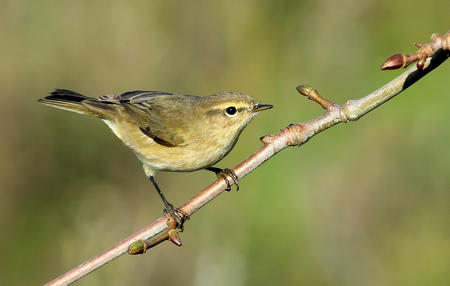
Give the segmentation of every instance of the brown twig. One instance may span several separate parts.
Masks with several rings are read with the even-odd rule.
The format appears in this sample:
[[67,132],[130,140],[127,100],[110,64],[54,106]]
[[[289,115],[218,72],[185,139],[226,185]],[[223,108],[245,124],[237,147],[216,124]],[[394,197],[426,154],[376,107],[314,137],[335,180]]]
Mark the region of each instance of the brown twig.
[[381,70],[389,70],[408,67],[413,62],[417,61],[417,66],[418,70],[422,70],[424,67],[426,59],[434,54],[437,50],[442,49],[448,51],[450,46],[450,31],[443,35],[435,33],[431,37],[432,42],[424,44],[413,43],[420,49],[415,53],[410,55],[404,54],[396,54],[388,58],[381,66]]
[[[298,124],[292,124],[282,130],[279,134],[265,136],[260,139],[264,144],[261,148],[233,169],[238,178],[241,179],[274,155],[289,146],[299,146],[307,142],[311,137],[336,124],[356,120],[401,92],[445,61],[449,55],[449,50],[440,49],[432,58],[427,60],[422,70],[412,67],[384,86],[363,98],[356,100],[350,100],[340,106],[325,99],[319,95],[315,89],[304,85],[297,87],[298,91],[312,100],[320,104],[327,112],[323,115],[310,121]],[[163,216],[148,226],[120,242],[111,248],[67,272],[45,285],[66,285],[77,280],[128,251],[132,254],[141,253],[165,240],[169,239],[176,244],[180,244],[178,235],[173,224],[167,217]],[[223,179],[218,179],[180,207],[180,210],[190,216],[226,189],[227,185]]]

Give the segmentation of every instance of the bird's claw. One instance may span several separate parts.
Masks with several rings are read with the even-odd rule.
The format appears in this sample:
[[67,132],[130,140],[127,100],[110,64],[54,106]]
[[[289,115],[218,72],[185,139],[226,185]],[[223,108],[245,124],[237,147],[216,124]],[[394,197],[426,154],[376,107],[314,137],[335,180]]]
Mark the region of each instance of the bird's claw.
[[223,168],[219,175],[226,181],[227,186],[226,191],[231,191],[231,185],[229,180],[227,176],[226,175],[230,176],[236,186],[236,191],[239,191],[239,187],[238,180],[239,180],[236,174],[233,170],[226,168],[224,170]]
[[174,219],[176,223],[176,227],[182,232],[184,228],[184,226],[183,225],[186,220],[190,219],[189,215],[188,215],[184,212],[181,210],[177,208],[174,208],[172,204],[168,203],[166,207],[163,211],[165,213],[169,215]]
[[234,171],[230,169],[226,168],[223,169],[214,167],[210,167],[206,169],[213,172],[214,172],[218,178],[223,178],[225,181],[227,185],[226,191],[231,191],[231,187],[230,180],[228,179],[228,175],[230,177],[236,186],[236,191],[239,191],[239,186],[238,181],[239,179]]

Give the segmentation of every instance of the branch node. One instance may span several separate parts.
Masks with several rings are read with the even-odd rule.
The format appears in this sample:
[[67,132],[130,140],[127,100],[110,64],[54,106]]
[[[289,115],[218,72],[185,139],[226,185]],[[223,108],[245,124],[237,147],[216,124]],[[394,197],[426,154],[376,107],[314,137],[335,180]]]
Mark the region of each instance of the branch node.
[[299,146],[305,143],[309,137],[305,133],[306,127],[302,124],[289,124],[288,126],[280,130],[279,134],[272,134],[261,137],[260,140],[266,145],[273,143],[276,139],[283,138],[287,140],[285,142],[286,146]]
[[349,100],[341,106],[340,111],[340,117],[342,120],[342,122],[346,123],[350,121],[355,121],[359,119],[364,113],[364,110],[358,105],[358,101],[356,100]]
[[347,103],[340,106],[339,111],[339,115],[340,121],[344,123],[348,123],[351,119],[348,115],[348,107]]
[[443,50],[449,50],[450,48],[450,31],[443,35],[441,35],[437,33],[432,34],[431,38],[433,42],[438,43],[439,43]]
[[167,230],[145,241],[143,240],[138,240],[132,243],[128,248],[127,252],[131,255],[143,254],[149,249],[153,247],[166,240],[168,240],[178,246],[182,245],[176,226],[177,224],[174,218],[168,215],[166,216],[167,220],[166,223],[168,228]]
[[299,146],[306,142],[302,136],[303,134],[304,136],[305,127],[301,124],[290,124],[280,132],[280,136],[285,136],[287,139],[287,146]]

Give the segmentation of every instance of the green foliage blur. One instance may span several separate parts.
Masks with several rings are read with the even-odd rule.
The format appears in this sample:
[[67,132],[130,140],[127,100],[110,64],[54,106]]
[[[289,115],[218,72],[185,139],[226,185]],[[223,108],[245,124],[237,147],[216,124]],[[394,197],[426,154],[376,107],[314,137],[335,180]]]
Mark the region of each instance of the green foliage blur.
[[[273,104],[276,108],[261,114],[247,127],[235,148],[218,166],[233,167],[261,146],[260,136],[276,132],[290,123],[307,121],[324,113],[318,105],[300,96],[294,88],[300,84],[311,84],[325,97],[338,103],[361,97],[382,86],[402,71],[380,71],[379,66],[390,55],[400,52],[414,53],[413,41],[427,42],[433,32],[445,33],[449,28],[449,0],[353,1],[67,1],[45,0],[37,1],[5,0],[0,3],[0,116],[2,129],[0,144],[0,212],[1,234],[0,285],[38,285],[49,281],[145,226],[161,215],[162,204],[133,153],[124,146],[100,120],[46,107],[36,102],[55,88],[68,88],[91,97],[140,89],[203,95],[224,91],[242,91],[263,103]],[[138,257],[125,255],[79,281],[76,285],[450,285],[450,243],[450,152],[449,147],[450,63],[446,63],[396,98],[356,122],[331,128],[301,147],[284,150],[240,182],[241,191],[223,194],[192,217],[181,236],[184,245],[179,249],[167,242]],[[178,206],[216,178],[211,172],[199,171],[192,173],[160,173],[157,180],[169,199]]]

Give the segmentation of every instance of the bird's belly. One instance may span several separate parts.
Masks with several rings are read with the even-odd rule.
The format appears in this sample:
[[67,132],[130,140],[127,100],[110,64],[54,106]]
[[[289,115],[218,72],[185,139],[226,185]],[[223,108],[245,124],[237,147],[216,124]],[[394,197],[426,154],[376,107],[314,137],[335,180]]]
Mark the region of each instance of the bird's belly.
[[[147,166],[154,170],[186,172],[202,169],[212,165],[221,159],[229,151],[222,148],[213,148],[206,146],[199,147],[197,146],[192,146],[172,147],[158,146],[155,148],[149,148],[149,152],[137,152],[135,151],[139,159]],[[153,142],[153,144],[159,144]]]
[[120,127],[116,124],[105,120],[105,122],[122,141],[135,152],[140,161],[150,169],[156,171],[164,171],[187,172],[202,169],[212,165],[224,157],[229,152],[232,147],[232,142],[220,142],[223,144],[217,144],[217,142],[213,142],[214,138],[210,137],[208,142],[202,141],[198,143],[193,143],[180,146],[168,147],[157,143],[134,126],[126,126],[122,123]]

